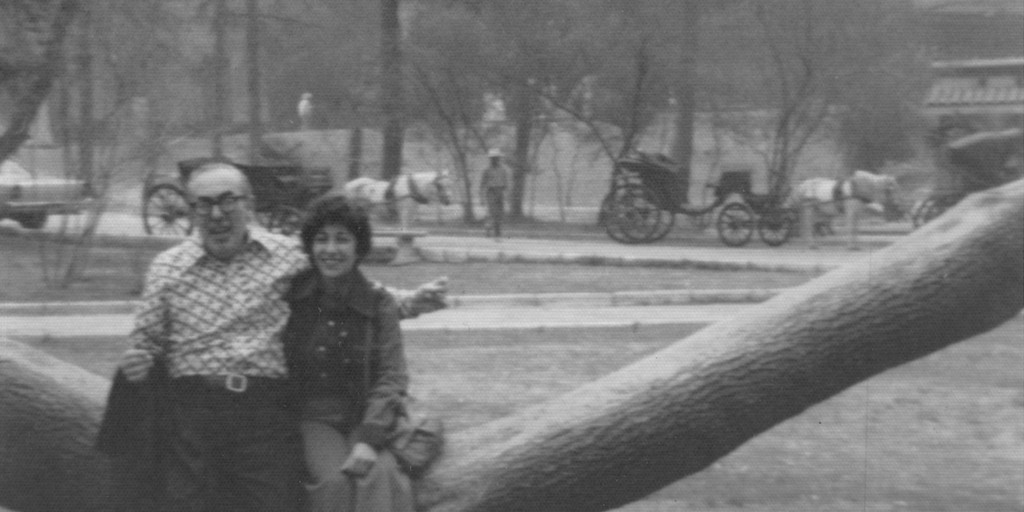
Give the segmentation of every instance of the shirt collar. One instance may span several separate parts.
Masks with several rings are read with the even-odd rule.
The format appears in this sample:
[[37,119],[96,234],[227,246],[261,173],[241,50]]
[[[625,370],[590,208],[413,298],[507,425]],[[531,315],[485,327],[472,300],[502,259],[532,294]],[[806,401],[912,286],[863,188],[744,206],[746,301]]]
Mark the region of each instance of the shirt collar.
[[[376,312],[375,285],[364,276],[359,269],[354,269],[353,273],[351,287],[348,294],[340,305],[351,309],[366,317],[372,317]],[[292,287],[288,295],[288,301],[300,301],[310,299],[319,299],[323,297],[324,291],[319,273],[314,269],[308,269],[300,274],[293,280]]]
[[[197,233],[192,235],[185,240],[182,252],[183,262],[184,266],[190,267],[196,264],[202,259],[208,255],[203,245],[200,235]],[[268,231],[258,226],[249,226],[248,228],[246,244],[243,251],[250,250],[264,250],[269,251],[273,243]]]

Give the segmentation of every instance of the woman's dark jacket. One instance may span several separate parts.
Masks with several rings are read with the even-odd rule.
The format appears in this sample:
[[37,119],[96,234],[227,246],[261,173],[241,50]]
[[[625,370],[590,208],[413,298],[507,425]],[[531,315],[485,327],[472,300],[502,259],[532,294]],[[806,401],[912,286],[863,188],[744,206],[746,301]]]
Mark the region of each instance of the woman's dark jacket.
[[344,419],[342,427],[354,442],[364,442],[378,449],[386,445],[402,407],[409,380],[399,324],[399,308],[394,298],[381,287],[370,282],[358,270],[354,270],[348,292],[343,298],[332,298],[325,293],[319,274],[313,269],[296,276],[287,298],[291,308],[290,318],[282,336],[291,380],[297,392],[299,405],[309,400],[326,398],[339,401]]

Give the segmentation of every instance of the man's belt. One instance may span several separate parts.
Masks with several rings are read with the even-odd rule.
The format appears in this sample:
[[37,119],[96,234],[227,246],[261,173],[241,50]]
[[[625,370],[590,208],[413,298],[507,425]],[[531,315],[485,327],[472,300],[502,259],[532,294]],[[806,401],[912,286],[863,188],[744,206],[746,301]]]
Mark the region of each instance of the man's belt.
[[229,374],[207,375],[196,375],[184,376],[173,379],[172,382],[187,385],[194,385],[212,389],[224,390],[236,393],[243,393],[247,391],[273,390],[282,388],[285,384],[285,379],[262,377],[253,377],[235,373]]

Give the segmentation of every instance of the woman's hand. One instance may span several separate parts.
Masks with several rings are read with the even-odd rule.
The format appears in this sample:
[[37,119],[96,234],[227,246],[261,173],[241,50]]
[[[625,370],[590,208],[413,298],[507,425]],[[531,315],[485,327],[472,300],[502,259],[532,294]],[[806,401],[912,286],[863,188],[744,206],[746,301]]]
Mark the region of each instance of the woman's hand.
[[353,448],[348,458],[343,465],[341,469],[343,473],[353,477],[360,477],[364,476],[370,471],[377,460],[378,455],[375,449],[366,443],[357,443]]
[[448,277],[441,277],[429,282],[423,284],[417,288],[407,302],[408,317],[413,318],[421,314],[433,312],[447,307]]

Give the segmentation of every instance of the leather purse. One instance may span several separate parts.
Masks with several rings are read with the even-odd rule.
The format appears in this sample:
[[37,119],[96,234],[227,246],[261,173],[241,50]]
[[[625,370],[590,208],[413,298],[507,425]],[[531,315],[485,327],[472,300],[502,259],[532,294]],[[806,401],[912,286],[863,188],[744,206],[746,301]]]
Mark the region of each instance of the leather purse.
[[413,478],[417,478],[425,474],[433,462],[443,453],[444,443],[444,424],[439,418],[414,414],[410,414],[406,404],[404,413],[398,419],[394,436],[389,448],[403,471]]

